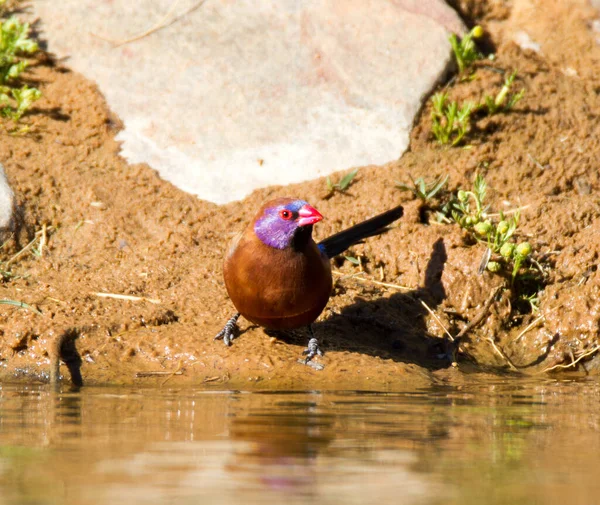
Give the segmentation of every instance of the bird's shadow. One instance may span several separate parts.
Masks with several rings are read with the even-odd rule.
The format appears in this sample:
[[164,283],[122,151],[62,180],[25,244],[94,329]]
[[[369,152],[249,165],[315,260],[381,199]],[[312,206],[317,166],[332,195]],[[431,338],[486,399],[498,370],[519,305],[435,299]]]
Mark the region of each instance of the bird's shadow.
[[355,302],[323,320],[313,324],[313,329],[325,352],[333,350],[354,352],[407,363],[413,363],[429,369],[446,368],[450,363],[447,338],[442,335],[432,335],[427,326],[428,306],[433,312],[447,296],[441,280],[447,259],[446,247],[441,237],[433,245],[425,273],[424,286],[407,292],[395,293],[388,297],[380,297],[369,300],[356,298]]

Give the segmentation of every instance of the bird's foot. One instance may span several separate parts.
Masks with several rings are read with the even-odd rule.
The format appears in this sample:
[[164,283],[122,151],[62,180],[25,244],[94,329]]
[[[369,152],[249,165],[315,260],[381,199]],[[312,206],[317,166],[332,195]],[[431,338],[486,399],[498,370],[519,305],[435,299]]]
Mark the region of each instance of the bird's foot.
[[228,320],[224,327],[214,338],[214,340],[222,339],[224,341],[225,345],[230,346],[232,341],[235,337],[235,332],[238,318],[240,317],[240,313],[236,313],[235,315]]
[[317,339],[313,337],[309,340],[307,348],[303,351],[303,355],[306,355],[306,358],[304,360],[304,364],[308,364],[315,356],[323,356],[324,354],[319,347]]

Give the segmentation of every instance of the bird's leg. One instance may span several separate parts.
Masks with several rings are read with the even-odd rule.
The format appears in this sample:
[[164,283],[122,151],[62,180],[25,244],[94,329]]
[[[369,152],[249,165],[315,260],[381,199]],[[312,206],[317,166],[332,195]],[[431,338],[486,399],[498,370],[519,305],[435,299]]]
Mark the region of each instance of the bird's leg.
[[304,361],[305,364],[308,364],[312,359],[315,355],[322,356],[324,354],[319,347],[317,338],[316,338],[311,324],[308,326],[311,337],[308,343],[307,349],[304,350],[303,353],[306,357]]
[[240,316],[240,313],[236,313],[235,315],[228,320],[224,327],[214,338],[215,340],[219,339],[223,339],[225,345],[230,346],[232,341],[235,337],[234,332],[236,328],[237,321]]

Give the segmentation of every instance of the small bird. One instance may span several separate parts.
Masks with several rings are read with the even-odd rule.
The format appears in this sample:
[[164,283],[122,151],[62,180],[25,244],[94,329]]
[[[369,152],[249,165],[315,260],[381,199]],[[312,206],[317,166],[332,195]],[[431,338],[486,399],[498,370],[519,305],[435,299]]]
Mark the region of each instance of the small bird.
[[272,330],[286,330],[308,326],[311,336],[308,346],[304,352],[306,364],[315,356],[322,354],[310,325],[316,320],[326,306],[332,290],[330,259],[365,238],[381,233],[385,227],[403,215],[403,207],[399,206],[333,235],[317,244],[312,237],[313,225],[323,219],[322,215],[303,199],[279,198],[264,204],[244,231],[233,238],[224,261],[224,280],[229,297],[238,311],[214,339],[223,339],[226,345],[231,345],[238,319],[241,315],[251,322]]

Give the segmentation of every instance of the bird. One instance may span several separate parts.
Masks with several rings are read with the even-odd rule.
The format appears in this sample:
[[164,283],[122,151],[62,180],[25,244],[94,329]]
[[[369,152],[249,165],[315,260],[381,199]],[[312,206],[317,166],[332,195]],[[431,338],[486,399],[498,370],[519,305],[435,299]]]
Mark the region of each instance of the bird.
[[222,339],[227,346],[231,345],[240,316],[253,323],[270,330],[282,331],[308,326],[311,337],[304,352],[304,363],[308,364],[314,357],[323,355],[311,325],[319,316],[328,302],[333,287],[330,260],[350,247],[368,237],[382,233],[387,226],[403,216],[403,207],[399,205],[385,212],[326,238],[317,244],[312,237],[313,225],[324,219],[322,214],[303,199],[284,197],[265,202],[244,230],[233,238],[224,258],[223,272],[226,290],[237,311],[214,338]]

